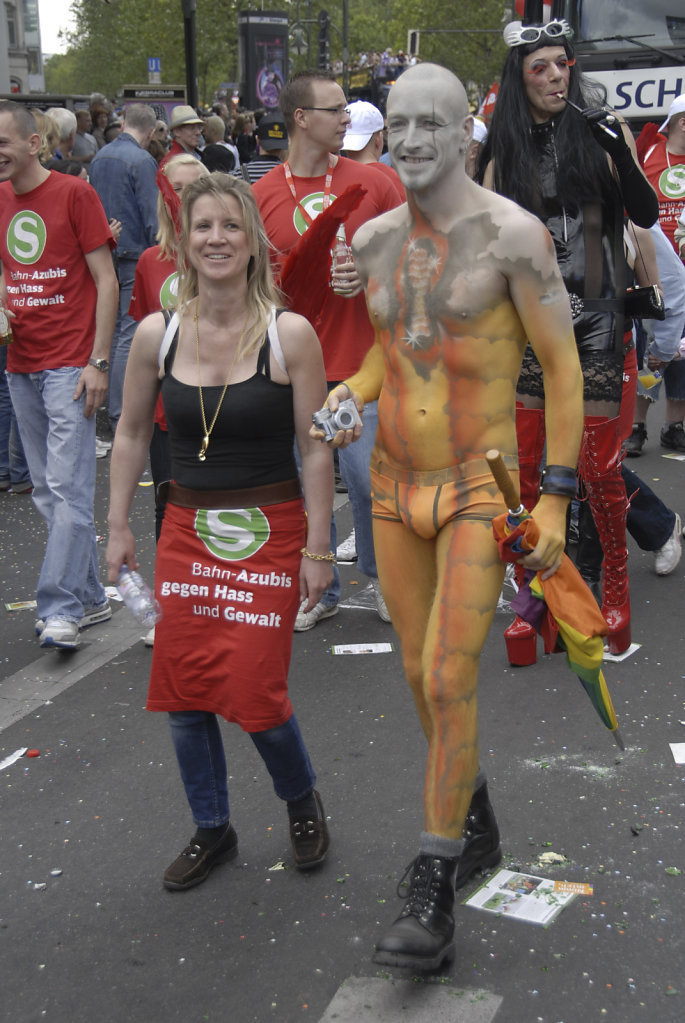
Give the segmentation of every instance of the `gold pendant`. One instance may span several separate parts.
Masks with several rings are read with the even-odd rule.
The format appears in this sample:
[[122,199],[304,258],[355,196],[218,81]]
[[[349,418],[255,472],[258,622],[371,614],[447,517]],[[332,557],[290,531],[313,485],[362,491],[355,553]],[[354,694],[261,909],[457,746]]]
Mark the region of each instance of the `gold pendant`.
[[209,441],[209,437],[206,433],[202,440],[201,448],[198,454],[198,459],[203,463],[206,459],[206,452],[208,447]]

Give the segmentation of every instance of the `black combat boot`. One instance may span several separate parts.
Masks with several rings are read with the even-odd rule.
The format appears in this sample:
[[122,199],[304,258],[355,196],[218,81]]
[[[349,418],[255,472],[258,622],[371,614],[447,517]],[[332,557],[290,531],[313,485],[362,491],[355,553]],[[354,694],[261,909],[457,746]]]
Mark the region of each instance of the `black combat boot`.
[[455,884],[456,891],[464,886],[475,871],[496,866],[502,859],[499,830],[489,798],[486,781],[474,793],[467,815],[464,831],[464,848],[459,858]]
[[373,962],[383,965],[428,971],[438,969],[446,959],[450,959],[454,953],[453,933],[454,882],[457,860],[425,855],[419,855],[408,869],[412,871],[409,891],[405,907],[387,932],[377,944]]

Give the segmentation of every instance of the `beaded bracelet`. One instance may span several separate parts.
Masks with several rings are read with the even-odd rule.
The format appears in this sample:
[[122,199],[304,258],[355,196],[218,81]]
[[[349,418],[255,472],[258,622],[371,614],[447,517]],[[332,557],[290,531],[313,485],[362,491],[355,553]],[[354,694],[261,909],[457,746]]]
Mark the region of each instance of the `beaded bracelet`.
[[557,495],[573,498],[576,494],[577,488],[577,477],[575,468],[559,465],[547,465],[541,475],[540,494]]
[[336,553],[330,550],[327,554],[317,554],[309,551],[307,547],[303,547],[300,551],[302,556],[315,561],[324,561],[334,563],[336,559]]

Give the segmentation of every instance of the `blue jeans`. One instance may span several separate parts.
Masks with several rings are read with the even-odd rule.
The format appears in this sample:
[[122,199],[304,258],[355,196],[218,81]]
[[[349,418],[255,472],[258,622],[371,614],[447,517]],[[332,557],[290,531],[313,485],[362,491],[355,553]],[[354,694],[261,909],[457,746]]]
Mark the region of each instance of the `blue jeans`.
[[117,318],[111,349],[109,379],[108,412],[112,430],[115,430],[122,411],[123,389],[127,362],[133,337],[137,323],[128,313],[133,289],[137,259],[124,259],[115,261],[119,286],[119,302]]
[[79,622],[85,610],[104,604],[107,596],[99,579],[94,514],[95,464],[95,418],[85,419],[85,390],[76,402],[72,399],[81,371],[77,366],[26,374],[8,373],[9,387],[34,488],[32,500],[48,525],[48,540],[37,588],[38,617],[46,620],[53,617]]
[[[685,400],[685,360],[677,359],[667,363],[662,371],[665,387],[666,397],[671,400]],[[636,321],[636,348],[638,367],[642,367],[646,350],[650,340],[649,329],[656,335],[657,329],[663,335],[666,321],[651,321],[647,329],[642,321]],[[684,328],[682,307],[677,306],[680,326],[675,328],[678,338]],[[667,318],[672,317],[672,309],[667,314]],[[673,332],[673,323],[669,328]],[[659,390],[653,392],[658,396]]]
[[675,513],[665,505],[657,495],[631,470],[623,462],[622,473],[628,499],[632,498],[627,517],[627,528],[641,549],[647,551],[655,551],[660,549],[672,535],[675,524]]
[[377,574],[372,529],[370,474],[369,469],[371,454],[374,446],[378,422],[378,402],[374,401],[366,404],[363,413],[363,430],[360,438],[346,448],[339,451],[339,464],[342,477],[347,487],[352,508],[357,556],[357,566],[360,571],[371,578],[376,578]]
[[[377,573],[372,528],[370,480],[369,468],[371,455],[374,446],[378,422],[377,401],[366,403],[363,414],[364,427],[359,439],[338,452],[341,475],[347,487],[352,510],[357,554],[357,566],[360,571],[371,578],[377,578]],[[341,595],[341,584],[338,568],[334,564],[334,580],[321,597],[322,604],[329,606],[339,603]],[[337,531],[333,514],[330,535],[330,547],[334,552],[337,547]],[[329,389],[336,385],[329,382]]]
[[[370,478],[369,466],[378,424],[377,400],[365,405],[363,415],[364,426],[360,438],[344,449],[339,449],[338,454],[341,475],[347,487],[352,510],[357,554],[357,567],[363,574],[375,579],[377,574],[372,528]],[[341,582],[338,568],[334,563],[333,568],[334,577],[331,584],[321,597],[321,603],[328,607],[338,605],[341,595]],[[331,518],[330,547],[333,552],[337,549],[337,532],[334,513]],[[295,444],[295,452],[298,470],[302,471],[298,448]],[[329,390],[336,386],[335,382],[328,382]]]
[[7,346],[0,344],[0,482],[18,486],[30,483],[30,475],[19,433],[6,375],[7,351]]
[[685,399],[685,360],[681,359],[677,359],[667,364],[663,373],[665,385],[666,396],[668,399],[681,401]]
[[[169,713],[171,733],[183,783],[195,826],[203,828],[219,827],[230,820],[226,759],[218,720],[215,714],[202,711],[182,711]],[[295,801],[309,794],[315,786],[316,778],[294,714],[286,723],[278,727],[259,732],[249,733],[271,776],[276,794],[280,798],[287,801]]]

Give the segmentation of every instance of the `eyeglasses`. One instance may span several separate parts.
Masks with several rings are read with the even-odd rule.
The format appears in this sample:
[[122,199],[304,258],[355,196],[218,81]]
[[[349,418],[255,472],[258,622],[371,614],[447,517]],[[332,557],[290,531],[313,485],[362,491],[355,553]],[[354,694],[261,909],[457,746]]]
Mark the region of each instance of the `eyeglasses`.
[[325,112],[339,116],[341,116],[347,113],[346,105],[340,105],[333,107],[306,106],[299,108],[303,110],[309,110]]
[[547,25],[535,26],[523,26],[521,22],[513,22],[506,26],[503,34],[506,45],[510,47],[536,43],[544,36],[552,39],[569,38],[573,36],[573,30],[565,19],[550,21]]

